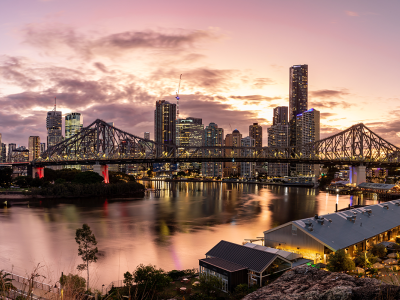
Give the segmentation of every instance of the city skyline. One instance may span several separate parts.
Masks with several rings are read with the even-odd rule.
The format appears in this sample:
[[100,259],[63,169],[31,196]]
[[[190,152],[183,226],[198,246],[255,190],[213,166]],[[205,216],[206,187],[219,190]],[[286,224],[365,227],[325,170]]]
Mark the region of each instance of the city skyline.
[[[231,126],[245,133],[249,125],[256,122],[263,126],[264,133],[272,123],[272,107],[287,106],[289,95],[288,68],[296,64],[309,64],[309,106],[321,110],[321,139],[361,121],[382,137],[400,146],[400,125],[397,119],[400,113],[394,73],[398,64],[395,54],[400,46],[388,33],[399,24],[395,13],[399,7],[397,3],[384,6],[364,1],[350,4],[344,1],[327,4],[310,1],[305,6],[294,2],[290,6],[270,1],[241,3],[233,1],[217,3],[205,2],[200,5],[174,1],[167,4],[158,1],[134,6],[120,0],[111,8],[107,3],[97,2],[93,12],[90,0],[84,5],[77,1],[20,1],[7,4],[0,14],[4,23],[0,27],[2,42],[0,65],[0,100],[3,108],[0,114],[0,131],[3,135],[3,142],[26,146],[29,136],[40,136],[42,141],[46,140],[45,115],[51,109],[54,96],[58,99],[58,108],[64,115],[76,111],[85,115],[86,126],[97,118],[118,123],[117,127],[141,136],[144,131],[153,132],[153,118],[154,102],[162,99],[174,103],[180,74],[183,74],[180,95],[180,117],[202,118],[205,125],[214,122],[228,133]],[[303,19],[301,38],[292,33]],[[291,51],[292,42],[297,47]],[[265,134],[263,144],[268,144]]]

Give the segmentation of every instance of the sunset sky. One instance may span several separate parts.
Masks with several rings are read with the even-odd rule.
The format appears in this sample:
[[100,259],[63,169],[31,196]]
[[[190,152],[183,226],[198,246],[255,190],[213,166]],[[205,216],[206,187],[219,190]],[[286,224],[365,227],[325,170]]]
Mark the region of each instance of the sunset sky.
[[173,101],[181,73],[181,117],[202,117],[204,125],[214,121],[228,133],[237,128],[244,136],[248,136],[248,126],[254,122],[263,124],[264,145],[267,145],[267,129],[271,124],[273,106],[288,105],[289,79],[289,66],[297,64],[309,64],[309,108],[313,107],[321,111],[322,139],[354,124],[362,122],[385,139],[400,147],[400,93],[399,89],[400,51],[400,1],[309,1],[229,0],[197,1],[171,0],[167,1],[101,0],[14,0],[0,3],[0,129],[4,143],[14,143],[27,146],[29,135],[40,135],[42,142],[46,140],[45,120],[47,111],[51,110],[57,96],[57,108],[65,114],[71,112],[82,112],[85,127],[98,118],[115,123],[115,126],[138,136],[143,136],[144,131],[150,131],[153,139],[154,131],[153,124],[155,101],[161,99]]

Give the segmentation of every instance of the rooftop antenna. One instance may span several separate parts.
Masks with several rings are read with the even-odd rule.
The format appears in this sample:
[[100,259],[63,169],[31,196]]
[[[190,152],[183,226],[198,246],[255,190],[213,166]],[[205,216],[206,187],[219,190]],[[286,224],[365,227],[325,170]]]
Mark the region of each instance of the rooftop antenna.
[[56,96],[55,98],[54,111],[56,111]]

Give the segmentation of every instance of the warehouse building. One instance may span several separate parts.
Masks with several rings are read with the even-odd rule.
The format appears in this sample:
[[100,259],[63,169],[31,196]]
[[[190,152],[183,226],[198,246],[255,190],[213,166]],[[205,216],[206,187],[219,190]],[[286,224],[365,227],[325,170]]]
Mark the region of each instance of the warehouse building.
[[264,242],[266,246],[300,254],[305,258],[311,259],[316,263],[326,263],[327,255],[338,250],[343,249],[353,258],[355,251],[367,249],[374,244],[384,241],[392,240],[399,234],[400,226],[400,200],[396,200],[370,206],[319,216],[289,222],[277,227],[264,232]]

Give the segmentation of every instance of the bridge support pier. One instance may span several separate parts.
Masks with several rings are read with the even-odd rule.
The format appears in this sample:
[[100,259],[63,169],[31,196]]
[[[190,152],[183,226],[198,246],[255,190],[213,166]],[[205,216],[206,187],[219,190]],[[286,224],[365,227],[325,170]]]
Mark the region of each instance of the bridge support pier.
[[97,165],[93,165],[93,171],[97,173],[104,178],[104,183],[109,183],[109,178],[108,165],[104,165],[96,164]]
[[364,166],[350,166],[350,183],[358,185],[363,182],[366,182],[366,167]]
[[32,167],[32,178],[43,178],[44,176],[44,167]]

